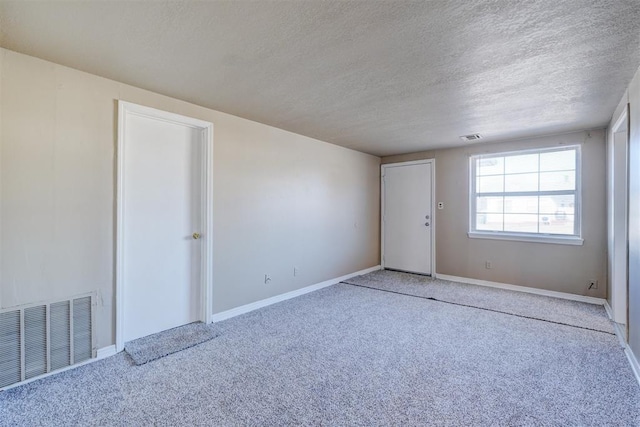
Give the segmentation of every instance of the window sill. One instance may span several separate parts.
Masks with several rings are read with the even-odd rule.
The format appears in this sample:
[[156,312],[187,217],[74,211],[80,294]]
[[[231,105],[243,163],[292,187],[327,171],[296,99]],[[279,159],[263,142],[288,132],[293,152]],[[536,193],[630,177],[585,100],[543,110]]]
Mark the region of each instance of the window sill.
[[469,232],[467,237],[477,239],[486,239],[501,240],[552,244],[573,245],[580,246],[584,244],[584,239],[572,236],[568,237],[564,237],[548,235],[533,236],[514,233],[503,233],[481,232],[476,231],[474,232]]

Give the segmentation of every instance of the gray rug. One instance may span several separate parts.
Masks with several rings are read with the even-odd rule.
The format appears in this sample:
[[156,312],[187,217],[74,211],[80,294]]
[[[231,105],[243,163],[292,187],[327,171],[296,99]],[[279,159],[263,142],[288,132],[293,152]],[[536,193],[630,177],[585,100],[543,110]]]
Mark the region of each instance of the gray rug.
[[608,333],[614,335],[615,331],[612,323],[609,319],[603,306],[599,305],[501,289],[461,283],[431,278],[426,276],[387,270],[381,270],[364,275],[345,280],[344,283],[397,293],[500,312],[523,317],[578,327]]
[[433,426],[632,426],[640,424],[640,390],[616,337],[599,332],[342,284],[336,285],[215,324],[220,334],[217,338],[142,366],[134,366],[125,353],[0,393],[0,426]]
[[136,365],[142,365],[174,353],[181,351],[210,340],[218,336],[214,325],[208,325],[200,322],[196,322],[128,342],[125,345],[125,350],[133,360]]

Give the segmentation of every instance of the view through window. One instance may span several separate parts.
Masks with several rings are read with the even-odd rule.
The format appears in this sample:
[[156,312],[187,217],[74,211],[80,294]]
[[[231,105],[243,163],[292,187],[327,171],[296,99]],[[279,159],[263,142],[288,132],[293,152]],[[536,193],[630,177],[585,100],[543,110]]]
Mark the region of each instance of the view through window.
[[560,148],[514,152],[475,156],[471,158],[471,204],[470,232],[533,236],[546,235],[576,237],[580,236],[579,185],[579,145]]

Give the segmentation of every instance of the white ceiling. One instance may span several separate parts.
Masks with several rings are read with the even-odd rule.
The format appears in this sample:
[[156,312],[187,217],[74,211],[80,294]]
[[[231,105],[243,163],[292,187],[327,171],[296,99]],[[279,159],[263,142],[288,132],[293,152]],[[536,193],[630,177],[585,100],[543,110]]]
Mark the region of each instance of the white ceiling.
[[471,0],[429,1],[181,1],[163,2],[120,1],[18,2],[0,0],[0,46],[225,112],[379,156],[461,145],[460,135],[479,132],[486,142],[605,126],[640,62],[640,0],[615,0],[489,1]]

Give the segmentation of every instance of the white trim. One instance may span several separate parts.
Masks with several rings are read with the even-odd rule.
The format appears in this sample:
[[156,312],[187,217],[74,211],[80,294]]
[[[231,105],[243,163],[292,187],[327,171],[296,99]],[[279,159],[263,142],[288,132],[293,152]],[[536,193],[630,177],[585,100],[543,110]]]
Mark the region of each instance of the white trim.
[[468,232],[468,237],[475,239],[488,239],[499,240],[516,241],[536,243],[573,245],[583,245],[584,239],[577,237],[555,237],[548,235],[526,235],[513,233],[497,232],[485,232],[476,231],[472,232]]
[[620,347],[624,349],[628,346],[627,345],[625,337],[626,334],[622,326],[624,326],[617,323],[613,322],[614,331],[619,343]]
[[430,276],[436,279],[436,202],[436,185],[435,181],[436,177],[436,160],[434,158],[429,159],[381,164],[381,184],[380,203],[381,201],[380,234],[381,244],[380,261],[381,269],[384,269],[384,226],[385,210],[384,187],[385,183],[384,179],[385,173],[385,169],[389,167],[408,166],[422,164],[431,164],[431,252],[431,267]]
[[[623,132],[623,130],[618,129],[621,127],[622,123],[628,119],[628,104],[626,104],[624,108],[621,112],[619,116],[613,125],[610,130],[610,134],[612,135],[615,133]],[[628,132],[629,125],[627,123],[627,129],[624,129],[624,132]]]
[[625,346],[625,354],[631,366],[631,368],[638,383],[639,385],[640,383],[640,365],[638,361],[630,347],[626,343]]
[[211,322],[218,322],[274,304],[280,302],[300,296],[333,285],[350,278],[382,269],[380,265],[362,270],[312,285],[272,297],[241,306],[232,309],[217,313],[212,315]]
[[561,292],[522,286],[482,280],[448,275],[438,274],[438,278],[440,279],[463,283],[489,287],[509,290],[557,298],[594,304],[599,305],[604,305],[606,301],[605,299]]
[[[583,245],[582,232],[582,143],[566,145],[558,145],[541,148],[534,148],[514,151],[473,154],[469,156],[469,187],[468,238],[475,238],[559,244]],[[574,233],[570,235],[551,235],[538,232],[533,232],[527,233],[503,231],[492,231],[488,232],[477,229],[477,201],[478,195],[493,196],[523,196],[527,195],[540,196],[545,194],[552,195],[557,193],[574,194]],[[525,154],[538,154],[575,150],[576,157],[575,180],[575,190],[523,191],[519,192],[506,190],[493,192],[478,193],[476,186],[476,174],[477,160],[489,158],[503,158]],[[513,174],[504,172],[498,176],[505,176]],[[541,215],[539,206],[537,215]],[[539,176],[541,171],[536,172]]]
[[116,250],[116,351],[122,351],[124,347],[124,288],[123,275],[124,255],[123,251],[124,231],[122,226],[124,218],[124,150],[127,115],[136,115],[187,126],[202,130],[202,140],[203,144],[202,157],[203,158],[201,187],[202,191],[202,221],[201,238],[202,245],[201,286],[200,290],[202,303],[199,316],[201,321],[208,323],[212,313],[213,263],[213,205],[213,145],[214,131],[212,123],[119,100],[118,105],[117,179]]
[[44,378],[48,377],[86,365],[93,363],[97,361],[117,354],[115,345],[109,345],[111,346],[104,347],[97,350],[97,357],[89,359],[85,361],[59,369],[16,383],[3,387],[5,388],[0,387],[0,391],[4,391],[30,383]]
[[[640,365],[632,350],[626,341],[625,335],[625,331],[623,328],[624,325],[618,324],[620,323],[613,322],[615,333],[619,343],[622,348],[629,363],[632,371],[639,385],[640,385]],[[607,309],[608,303],[605,306]],[[609,318],[612,318],[611,314]]]
[[608,302],[608,300],[605,300],[604,305],[603,303],[606,312],[609,318],[609,319],[613,321],[613,313],[610,305]]
[[[628,116],[629,105],[626,104],[607,132],[607,228],[608,235],[607,240],[608,257],[607,276],[612,306],[611,305],[612,320],[626,324],[628,320],[629,245],[628,244],[629,222],[629,140],[630,137]],[[625,170],[625,186],[626,194],[623,212],[624,220],[624,231],[623,236],[615,236],[616,227],[615,218],[617,213],[615,195],[619,185],[614,178],[614,170],[618,171],[622,166]],[[617,165],[615,159],[617,154],[615,134],[626,132],[626,140],[624,145],[625,153],[625,165]],[[625,265],[624,272],[625,276],[622,281],[617,278],[616,265],[620,255],[624,260]],[[621,237],[626,241],[625,250],[621,255],[616,253],[616,237]],[[626,128],[620,129],[626,121]],[[620,308],[622,304],[624,308]]]
[[408,166],[422,164],[430,163],[436,161],[434,160],[436,159],[432,158],[430,159],[426,159],[410,161],[402,162],[386,163],[380,165],[383,167],[389,167]]
[[117,354],[116,345],[114,345],[116,344],[101,348],[97,350],[97,355],[96,357],[98,360],[101,359],[113,356],[113,355]]
[[614,322],[614,328],[619,342],[624,351],[626,357],[630,365],[632,371],[639,385],[640,385],[640,364],[638,360],[630,347],[626,341],[625,332],[622,325]]

